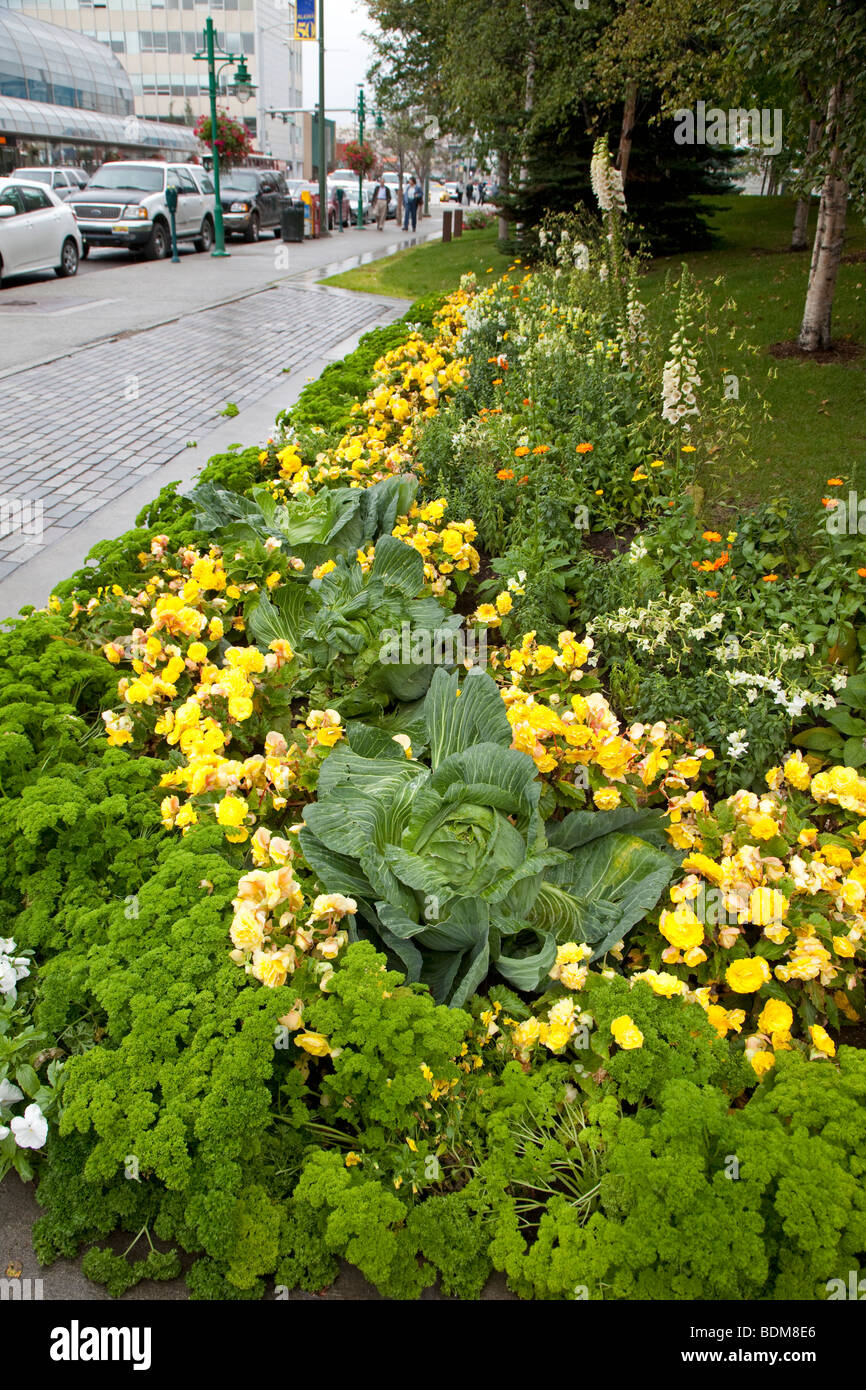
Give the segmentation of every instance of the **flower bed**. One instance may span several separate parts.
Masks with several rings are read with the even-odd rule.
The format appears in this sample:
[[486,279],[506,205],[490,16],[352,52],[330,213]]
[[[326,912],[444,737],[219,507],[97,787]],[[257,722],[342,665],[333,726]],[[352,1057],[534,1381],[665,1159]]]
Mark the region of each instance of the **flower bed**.
[[[701,303],[684,276],[674,347],[661,342],[641,306],[635,265],[626,262],[612,175],[596,167],[609,236],[557,225],[548,262],[482,287],[469,277],[453,295],[372,336],[282,416],[268,445],[212,459],[189,498],[167,487],[126,537],[97,546],[96,561],[0,637],[3,898],[0,1162],[39,1176],[38,1256],[45,1261],[86,1248],[84,1270],[114,1293],[182,1268],[194,1298],[260,1298],[267,1283],[320,1290],[347,1258],[389,1298],[415,1297],[438,1278],[445,1294],[475,1299],[494,1269],[524,1298],[818,1298],[866,1252],[864,1197],[851,1173],[866,1159],[864,1053],[843,1043],[863,1014],[866,800],[856,667],[863,629],[855,540],[822,532],[810,558],[789,553],[783,509],[714,529],[694,485],[695,456],[723,446],[730,407],[701,392],[718,346],[699,326]],[[119,1227],[135,1235],[128,1260],[99,1245]],[[731,1153],[749,1180],[727,1182]]]

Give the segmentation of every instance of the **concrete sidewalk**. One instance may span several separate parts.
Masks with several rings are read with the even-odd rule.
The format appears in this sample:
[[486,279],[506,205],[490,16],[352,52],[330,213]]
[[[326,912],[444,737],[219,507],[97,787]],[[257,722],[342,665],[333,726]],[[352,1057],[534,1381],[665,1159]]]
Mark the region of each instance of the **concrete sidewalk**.
[[[84,348],[72,357],[35,367],[6,379],[0,421],[0,496],[9,508],[8,534],[0,536],[0,617],[15,615],[23,604],[44,605],[54,585],[81,566],[96,540],[115,537],[134,524],[136,514],[168,481],[188,485],[211,457],[233,443],[262,444],[273,432],[276,413],[293,403],[307,382],[318,377],[325,366],[352,351],[362,333],[392,321],[406,310],[408,302],[289,282],[245,297],[233,305],[205,310],[123,340]],[[220,419],[228,401],[239,408],[236,417]],[[29,421],[43,421],[36,439]]]

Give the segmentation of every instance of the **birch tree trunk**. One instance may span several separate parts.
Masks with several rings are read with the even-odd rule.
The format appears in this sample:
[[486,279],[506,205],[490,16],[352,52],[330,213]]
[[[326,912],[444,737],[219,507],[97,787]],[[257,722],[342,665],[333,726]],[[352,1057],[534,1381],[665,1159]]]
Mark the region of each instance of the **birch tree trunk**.
[[[797,200],[790,249],[793,252],[807,249],[807,232],[810,203],[809,194]],[[821,130],[820,123],[812,119],[810,123],[809,135],[807,145],[807,169],[808,167],[808,157],[814,153],[817,148]]]
[[831,347],[831,315],[846,225],[848,185],[841,166],[838,144],[838,125],[842,104],[843,80],[839,79],[832,89],[828,104],[827,127],[835,136],[822,189],[803,318],[798,341],[799,348],[806,353]]
[[638,90],[637,82],[630,78],[626,85],[622,123],[617,160],[617,166],[621,174],[623,186],[625,186],[633,138]]

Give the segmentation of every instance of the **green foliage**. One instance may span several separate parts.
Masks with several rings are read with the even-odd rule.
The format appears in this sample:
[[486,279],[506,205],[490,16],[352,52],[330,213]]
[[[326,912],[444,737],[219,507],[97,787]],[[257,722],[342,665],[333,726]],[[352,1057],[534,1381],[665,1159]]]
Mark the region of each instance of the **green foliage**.
[[866,1081],[864,1054],[842,1048],[837,1067],[818,1066],[793,1053],[780,1056],[779,1075],[740,1109],[731,1110],[723,1093],[682,1077],[666,1082],[654,1108],[645,1107],[632,1117],[601,1116],[600,1135],[608,1150],[607,1171],[601,1181],[600,1207],[584,1225],[562,1201],[552,1202],[539,1223],[537,1241],[524,1257],[515,1246],[497,1256],[518,1293],[549,1299],[577,1296],[612,1300],[813,1299],[826,1297],[828,1279],[843,1278],[862,1263],[866,1242],[866,1202],[856,1175],[864,1169],[864,1129],[858,1118]]
[[152,1248],[146,1257],[130,1262],[106,1248],[92,1247],[82,1259],[82,1272],[93,1282],[104,1285],[112,1297],[118,1297],[144,1280],[169,1281],[178,1277],[181,1272],[181,1262],[175,1252],[162,1253]]
[[346,1170],[339,1153],[316,1151],[307,1160],[295,1193],[294,1202],[308,1204],[312,1211],[320,1215],[323,1241],[327,1250],[348,1260],[387,1297],[396,1299],[417,1298],[422,1289],[433,1283],[435,1276],[433,1268],[418,1261],[418,1244],[406,1224],[406,1207],[399,1198],[376,1181]]
[[425,301],[419,301],[419,319],[412,319],[414,305],[405,319],[371,331],[363,335],[356,349],[341,361],[329,364],[318,378],[304,387],[296,403],[277,417],[277,424],[296,427],[313,426],[325,432],[327,439],[321,441],[320,447],[326,447],[326,443],[336,443],[354,421],[352,406],[366,396],[371,380],[374,365],[384,354],[404,342],[407,336],[407,321],[432,322],[432,314],[425,309]]
[[[289,642],[296,656],[270,688],[271,718],[279,700],[295,701],[303,691],[313,707],[334,706],[346,717],[382,712],[393,700],[414,701],[425,695],[433,673],[434,645],[449,642],[461,622],[431,597],[419,597],[424,587],[424,564],[419,552],[386,533],[376,544],[373,562],[366,574],[353,558],[340,557],[331,571],[308,585],[288,582],[271,597],[261,593],[248,607],[248,628],[262,647],[279,638]],[[395,757],[402,751],[392,743]]]
[[366,1150],[377,1152],[395,1135],[402,1136],[409,1116],[420,1107],[430,1091],[421,1069],[426,1066],[437,1079],[458,1077],[453,1058],[458,1055],[470,1021],[464,1012],[435,1004],[427,990],[404,983],[401,973],[386,970],[385,957],[376,953],[368,941],[351,946],[326,995],[314,1002],[307,1014],[314,1027],[328,1037],[331,1047],[341,1049],[320,1081],[320,1103],[331,1113],[339,1113],[349,1105],[348,1121]]
[[[590,1036],[590,1047],[580,1058],[586,1073],[581,1082],[593,1094],[597,1083],[591,1079],[600,1062],[619,1099],[637,1105],[644,1099],[655,1100],[670,1079],[687,1078],[698,1085],[716,1087],[734,1099],[754,1082],[754,1075],[741,1054],[733,1052],[729,1044],[720,1038],[700,1006],[657,996],[643,980],[632,986],[621,976],[607,978],[591,972],[581,997],[595,1018],[596,1028]],[[630,1051],[613,1045],[610,1030],[611,1021],[623,1015],[629,1015],[643,1035],[643,1046]]]
[[441,1274],[441,1290],[444,1295],[466,1301],[479,1298],[492,1270],[492,1263],[489,1252],[489,1237],[485,1224],[472,1209],[469,1194],[464,1191],[431,1196],[411,1210],[407,1223],[410,1236],[416,1241],[425,1258]]

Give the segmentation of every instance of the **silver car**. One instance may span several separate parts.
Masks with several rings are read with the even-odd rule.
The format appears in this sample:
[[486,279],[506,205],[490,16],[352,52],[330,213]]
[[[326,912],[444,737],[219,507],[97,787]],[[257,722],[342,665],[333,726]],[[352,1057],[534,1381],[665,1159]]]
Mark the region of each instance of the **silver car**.
[[65,201],[86,186],[89,176],[84,169],[68,166],[35,166],[17,168],[12,171],[12,177],[20,178],[29,182],[37,182],[49,187],[61,200]]

